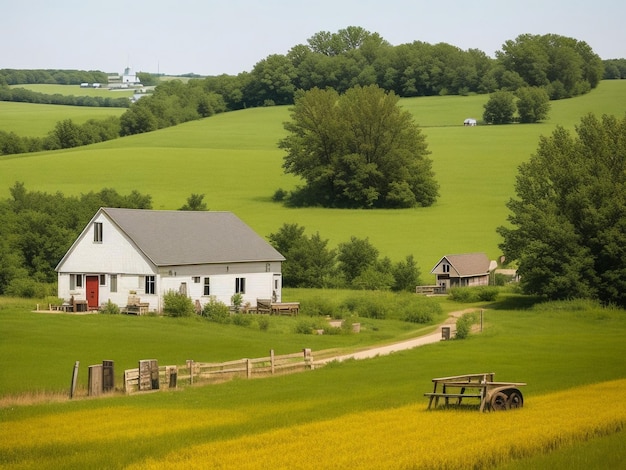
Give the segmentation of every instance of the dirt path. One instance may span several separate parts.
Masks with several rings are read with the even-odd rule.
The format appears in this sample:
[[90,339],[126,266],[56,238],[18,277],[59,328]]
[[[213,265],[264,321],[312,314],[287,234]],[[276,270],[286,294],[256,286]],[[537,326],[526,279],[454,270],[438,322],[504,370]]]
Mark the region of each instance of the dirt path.
[[[373,347],[362,351],[328,358],[317,362],[323,364],[334,361],[343,361],[349,359],[366,359],[384,355],[403,350],[412,349],[416,347],[441,341],[442,337],[441,331],[438,327],[436,331],[430,334],[404,341],[383,346]],[[471,308],[450,313],[448,318],[438,326],[452,325],[452,331],[454,331],[454,326],[458,318],[463,314],[478,310],[478,309]]]

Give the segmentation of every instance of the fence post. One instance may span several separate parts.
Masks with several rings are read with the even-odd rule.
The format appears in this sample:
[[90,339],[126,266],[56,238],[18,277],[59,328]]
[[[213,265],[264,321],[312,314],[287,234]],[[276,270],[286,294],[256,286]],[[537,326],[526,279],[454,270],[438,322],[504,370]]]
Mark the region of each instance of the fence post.
[[313,369],[312,361],[311,350],[310,348],[304,348],[303,351],[305,368]]
[[73,370],[71,386],[70,395],[70,400],[74,396],[76,388],[78,372],[79,368],[79,361],[76,361]]
[[247,379],[251,378],[252,372],[252,362],[250,359],[246,359]]
[[104,360],[102,364],[103,370],[103,375],[102,379],[103,383],[103,392],[108,392],[114,390],[114,361],[110,360]]
[[187,367],[189,371],[190,375],[190,385],[193,385],[193,360],[187,360],[186,363],[187,363]]
[[89,396],[98,396],[102,393],[103,389],[103,381],[102,383],[103,375],[103,367],[101,363],[97,365],[92,365],[88,367],[88,380],[89,384],[88,393]]
[[272,348],[270,351],[271,373],[273,376],[275,372],[275,364],[274,351]]

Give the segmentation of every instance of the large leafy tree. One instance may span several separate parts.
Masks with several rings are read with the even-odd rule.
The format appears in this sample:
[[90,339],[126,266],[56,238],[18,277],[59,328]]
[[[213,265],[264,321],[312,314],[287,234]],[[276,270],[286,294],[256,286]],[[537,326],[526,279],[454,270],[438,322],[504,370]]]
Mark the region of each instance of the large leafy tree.
[[544,295],[552,299],[579,298],[596,298],[604,302],[626,306],[626,116],[621,120],[612,116],[604,116],[600,119],[591,114],[584,117],[576,128],[576,136],[559,126],[550,137],[541,138],[537,152],[530,160],[520,166],[516,184],[517,198],[508,202],[511,226],[497,228],[504,240],[501,246],[508,260],[517,260],[523,290],[528,293]]
[[489,99],[484,106],[483,120],[487,123],[496,124],[503,124],[512,122],[516,108],[514,100],[516,100],[512,92],[500,90],[491,94]]
[[517,104],[517,108],[520,122],[525,123],[534,123],[547,118],[550,106],[548,93],[542,88],[534,87],[522,87],[515,92],[518,99]]
[[438,185],[435,180],[425,138],[409,112],[399,107],[396,95],[392,92],[388,93],[373,84],[365,87],[357,86],[340,95],[332,89],[321,90],[317,88],[297,94],[295,105],[291,110],[292,120],[284,125],[289,134],[279,142],[279,147],[287,151],[283,165],[286,172],[302,177],[307,185],[291,196],[291,200],[305,204],[355,208],[428,206],[434,203],[438,194]]

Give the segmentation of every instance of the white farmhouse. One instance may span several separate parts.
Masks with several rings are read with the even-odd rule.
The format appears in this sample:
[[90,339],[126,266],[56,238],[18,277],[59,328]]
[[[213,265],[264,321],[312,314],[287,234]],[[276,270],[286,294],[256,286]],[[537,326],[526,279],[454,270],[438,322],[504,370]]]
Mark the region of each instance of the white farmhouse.
[[231,212],[199,211],[164,211],[110,208],[100,208],[56,267],[58,274],[58,294],[60,298],[86,302],[89,309],[96,309],[110,300],[122,308],[126,306],[130,295],[139,297],[142,303],[147,303],[149,311],[162,311],[164,294],[170,290],[185,293],[197,304],[205,305],[212,296],[229,306],[234,293],[242,293],[243,301],[255,306],[257,297],[281,302],[281,266],[285,258],[267,242]]

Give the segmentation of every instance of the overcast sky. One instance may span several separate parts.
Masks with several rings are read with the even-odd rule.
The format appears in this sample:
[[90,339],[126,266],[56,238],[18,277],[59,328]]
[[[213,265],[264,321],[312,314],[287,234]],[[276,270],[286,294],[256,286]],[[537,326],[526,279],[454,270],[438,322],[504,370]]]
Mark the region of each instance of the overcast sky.
[[492,57],[505,41],[524,33],[539,34],[553,33],[585,41],[603,59],[626,58],[626,0],[478,0],[470,1],[448,0],[169,0],[136,0],[122,1],[90,0],[0,0],[0,68],[101,70],[110,73],[121,73],[128,65],[136,71],[171,74],[197,73],[202,75],[233,74],[251,70],[256,63],[272,54],[286,54],[293,45],[305,44],[308,38],[320,31],[335,32],[348,26],[360,26],[371,32],[376,32],[393,45],[421,41],[433,44],[443,42],[465,49],[478,48]]

